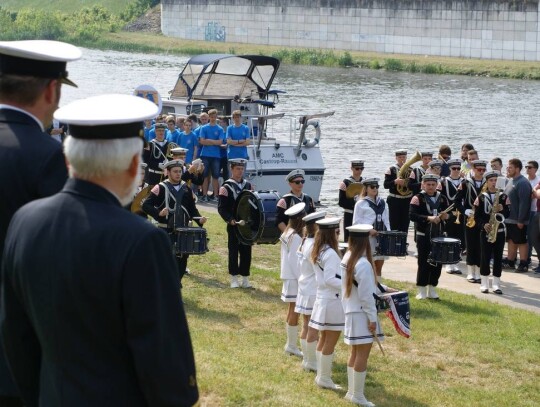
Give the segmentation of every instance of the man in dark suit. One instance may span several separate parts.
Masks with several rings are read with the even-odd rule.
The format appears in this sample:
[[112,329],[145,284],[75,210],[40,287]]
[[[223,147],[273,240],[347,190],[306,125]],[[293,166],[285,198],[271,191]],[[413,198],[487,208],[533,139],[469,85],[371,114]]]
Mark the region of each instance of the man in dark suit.
[[[67,171],[61,145],[49,135],[44,133],[44,128],[52,123],[53,113],[57,109],[60,97],[62,83],[77,86],[67,78],[66,62],[80,58],[81,53],[79,49],[69,44],[52,41],[13,41],[0,43],[0,172],[3,176],[0,185],[0,259],[2,255],[7,228],[15,211],[26,203],[36,199],[51,195],[60,191],[67,178]],[[4,353],[0,343],[0,406],[22,406],[21,402],[5,361]]]
[[122,207],[130,201],[139,183],[144,119],[155,117],[158,107],[146,99],[125,95],[103,95],[75,102],[58,110],[54,117],[69,125],[70,134],[63,143],[71,177],[59,194],[26,204],[14,215],[6,237],[2,275],[2,309],[0,328],[10,368],[26,407],[49,406],[192,406],[198,399],[193,352],[182,302],[177,271],[167,234]]

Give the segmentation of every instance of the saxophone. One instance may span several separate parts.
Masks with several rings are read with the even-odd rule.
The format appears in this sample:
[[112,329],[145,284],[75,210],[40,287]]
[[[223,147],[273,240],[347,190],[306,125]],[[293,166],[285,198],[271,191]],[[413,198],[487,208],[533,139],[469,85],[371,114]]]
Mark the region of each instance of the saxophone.
[[400,195],[405,196],[409,195],[412,192],[408,186],[409,181],[409,177],[411,172],[410,166],[422,159],[421,153],[417,151],[415,155],[402,165],[397,175],[398,178],[405,180],[405,185],[397,185],[397,190]]
[[500,223],[504,222],[505,218],[501,213],[496,212],[496,208],[497,208],[499,204],[500,194],[501,189],[497,189],[494,199],[490,214],[490,218],[489,222],[491,229],[487,236],[487,241],[490,243],[495,243]]

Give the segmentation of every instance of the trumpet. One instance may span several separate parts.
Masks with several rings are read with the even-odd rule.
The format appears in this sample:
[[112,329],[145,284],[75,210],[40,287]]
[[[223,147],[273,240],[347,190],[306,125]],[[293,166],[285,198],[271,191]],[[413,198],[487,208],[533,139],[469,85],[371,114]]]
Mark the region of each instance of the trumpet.
[[471,210],[473,211],[471,215],[468,218],[466,223],[466,227],[469,228],[474,228],[476,224],[474,217],[474,208]]
[[455,219],[454,224],[458,224],[458,225],[462,223],[460,222],[459,218],[461,214],[459,210],[457,208],[456,210],[451,213],[456,217],[456,221]]

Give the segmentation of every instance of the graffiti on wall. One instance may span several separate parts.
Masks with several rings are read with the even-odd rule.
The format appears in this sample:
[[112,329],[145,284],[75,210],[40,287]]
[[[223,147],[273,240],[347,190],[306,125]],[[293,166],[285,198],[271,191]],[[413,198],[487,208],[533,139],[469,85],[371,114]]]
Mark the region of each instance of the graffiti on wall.
[[213,21],[208,23],[205,29],[205,40],[210,41],[225,42],[226,35],[226,31],[225,26],[220,25],[219,22]]

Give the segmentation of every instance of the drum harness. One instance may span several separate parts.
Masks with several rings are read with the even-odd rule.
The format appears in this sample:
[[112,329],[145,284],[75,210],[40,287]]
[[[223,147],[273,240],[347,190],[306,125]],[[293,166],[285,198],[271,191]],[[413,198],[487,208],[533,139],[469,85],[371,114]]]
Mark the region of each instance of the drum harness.
[[[428,196],[424,191],[420,192],[424,199],[428,213],[433,216],[438,216],[438,210],[440,206],[441,202],[441,194],[438,190],[433,197]],[[436,225],[438,230],[433,230],[433,224],[430,224],[430,228],[429,235],[430,238],[437,237],[441,235],[441,224]],[[417,231],[417,236],[426,236],[426,233]]]
[[[486,198],[482,201],[484,201],[484,212],[487,214],[491,214],[492,210],[495,193],[491,193],[486,191],[481,194]],[[506,231],[506,226],[504,222],[500,222],[498,228],[497,233],[507,232]],[[489,234],[486,234],[486,238],[487,236]]]
[[[170,214],[172,211],[173,215],[170,219],[168,214],[166,217],[168,224],[158,224],[158,226],[169,229],[173,229],[173,234],[177,228],[186,226],[184,216],[181,215],[183,210],[189,220],[189,214],[186,208],[181,204],[185,191],[184,186],[186,182],[182,181],[177,185],[181,186],[177,192],[176,187],[167,181],[165,181],[158,184],[163,187],[165,192],[164,203]],[[174,203],[171,208],[169,198],[172,198]]]

